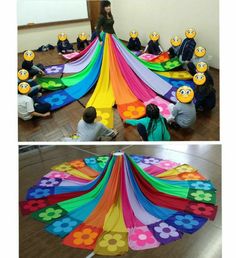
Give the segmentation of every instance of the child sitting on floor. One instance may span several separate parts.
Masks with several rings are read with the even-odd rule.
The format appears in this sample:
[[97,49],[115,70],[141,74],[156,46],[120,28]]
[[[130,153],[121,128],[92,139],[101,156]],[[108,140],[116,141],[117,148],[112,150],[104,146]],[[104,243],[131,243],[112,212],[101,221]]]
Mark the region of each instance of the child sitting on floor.
[[131,125],[136,126],[142,140],[145,141],[166,141],[170,140],[170,135],[167,129],[166,124],[165,118],[163,118],[160,114],[158,106],[154,104],[148,104],[146,107],[146,117],[144,118],[139,119],[135,120],[132,119],[126,120],[124,122]]
[[216,103],[216,92],[214,88],[214,82],[212,77],[208,70],[207,71],[208,67],[205,62],[199,62],[196,66],[196,73],[193,78],[193,80],[196,86],[195,93],[195,97],[196,101],[195,105],[197,111],[209,111],[213,109],[215,107]]
[[163,50],[160,45],[158,41],[160,37],[158,33],[154,32],[149,36],[150,38],[150,42],[149,40],[148,44],[145,49],[144,52],[146,52],[150,54],[156,55],[160,55],[163,51]]
[[141,49],[141,43],[138,37],[138,32],[134,31],[131,31],[129,35],[130,35],[130,38],[128,43],[127,48],[132,51],[140,51]]
[[104,137],[109,138],[105,140],[110,140],[114,139],[117,135],[118,134],[117,130],[113,130],[108,128],[101,123],[99,122],[95,122],[95,120],[97,116],[96,110],[93,106],[86,108],[83,114],[83,118],[79,121],[77,128],[77,131],[78,141],[96,141],[100,140]]
[[192,126],[195,123],[196,119],[196,111],[194,103],[192,101],[194,97],[194,92],[191,87],[186,86],[182,86],[177,90],[176,95],[176,97],[178,101],[175,105],[170,103],[169,107],[171,114],[168,118],[167,120],[174,128],[179,127],[184,128],[188,128]]
[[77,38],[77,49],[80,51],[84,50],[89,44],[87,37],[88,37],[86,33],[83,32],[79,34]]
[[29,120],[33,118],[34,116],[37,117],[46,117],[50,115],[50,111],[51,105],[47,103],[41,103],[38,101],[38,97],[42,95],[40,94],[39,96],[39,90],[38,86],[34,86],[36,87],[31,91],[31,89],[30,85],[26,82],[21,82],[18,86],[18,116],[23,120]]
[[171,37],[170,44],[171,42],[171,46],[168,51],[169,53],[170,58],[173,58],[179,55],[180,48],[182,41],[182,39],[180,37],[176,36],[172,38]]
[[59,33],[58,35],[57,50],[59,55],[74,52],[74,50],[73,46],[69,41],[67,38],[67,35],[64,33]]
[[31,78],[36,75],[45,75],[44,71],[45,69],[43,65],[41,64],[34,65],[33,60],[35,56],[34,52],[30,50],[28,50],[24,52],[24,60],[22,64],[22,68],[28,71],[29,73],[29,77]]

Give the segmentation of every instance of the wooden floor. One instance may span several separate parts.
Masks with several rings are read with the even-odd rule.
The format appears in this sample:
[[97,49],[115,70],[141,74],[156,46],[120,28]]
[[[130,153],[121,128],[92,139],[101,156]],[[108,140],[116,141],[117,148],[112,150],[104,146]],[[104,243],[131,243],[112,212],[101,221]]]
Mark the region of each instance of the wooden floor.
[[[84,107],[77,101],[57,111],[53,112],[52,116],[46,119],[38,118],[28,121],[18,120],[18,135],[19,141],[62,141],[63,137],[67,137],[75,132],[78,122],[82,116]],[[197,120],[193,128],[188,129],[182,129],[174,130],[170,128],[171,139],[177,141],[200,141],[204,140],[206,141],[219,140],[219,71],[211,68],[211,73],[214,79],[217,93],[217,104],[214,110],[208,114],[202,113],[197,115]],[[114,108],[115,119],[114,123],[116,129],[120,132],[115,141],[141,141],[135,127],[129,126],[125,126],[119,116],[117,109]],[[40,63],[45,65],[50,65],[64,63],[64,59],[57,54],[56,50],[49,50],[51,51],[40,53],[36,52],[36,56],[34,62],[35,64]],[[93,89],[79,101],[85,106],[91,96]],[[23,60],[23,55],[19,53],[18,58],[19,69]]]
[[[164,158],[183,163],[187,163],[197,168],[207,178],[212,181],[217,189],[217,205],[219,206],[217,215],[214,221],[208,221],[206,225],[196,233],[192,235],[185,234],[182,239],[167,245],[154,249],[143,251],[130,251],[121,257],[132,258],[141,258],[145,257],[152,258],[221,258],[221,237],[222,233],[221,212],[221,145],[206,145],[166,144],[164,145],[148,146],[142,145],[142,148],[136,145],[132,146],[125,145],[121,146],[50,146],[44,147],[20,154],[19,157],[19,200],[23,200],[29,187],[36,183],[40,177],[49,172],[51,167],[62,162],[72,160],[79,157],[84,158],[92,155],[85,152],[86,151],[98,154],[108,154],[112,151],[124,148],[126,148],[125,152],[129,154],[138,154],[154,156]],[[43,228],[44,224],[38,222],[27,216],[23,216],[19,213],[19,257],[22,258],[84,258],[92,252],[85,250],[75,249],[61,244],[61,239],[45,232]],[[103,257],[95,255],[95,258]]]

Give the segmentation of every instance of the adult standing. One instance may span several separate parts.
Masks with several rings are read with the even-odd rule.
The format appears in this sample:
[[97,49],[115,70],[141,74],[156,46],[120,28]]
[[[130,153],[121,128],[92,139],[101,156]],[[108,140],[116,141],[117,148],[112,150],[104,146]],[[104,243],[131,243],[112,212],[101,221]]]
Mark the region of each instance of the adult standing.
[[102,31],[106,33],[113,34],[115,34],[114,27],[113,29],[114,21],[113,16],[111,12],[111,5],[110,1],[101,1],[100,11],[100,15],[97,23],[96,30],[97,34],[99,38],[100,44],[102,44],[102,39],[100,35],[101,30]]

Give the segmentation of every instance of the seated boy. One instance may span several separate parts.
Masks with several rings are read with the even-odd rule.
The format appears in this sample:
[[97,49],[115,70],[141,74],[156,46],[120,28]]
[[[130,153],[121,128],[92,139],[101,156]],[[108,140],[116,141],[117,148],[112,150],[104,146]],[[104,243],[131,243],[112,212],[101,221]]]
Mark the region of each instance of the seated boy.
[[114,139],[117,135],[118,134],[117,130],[113,130],[108,128],[101,123],[99,122],[95,122],[96,116],[97,118],[96,110],[93,106],[86,108],[83,114],[83,118],[79,121],[77,128],[77,136],[79,137],[78,141],[97,141],[102,139],[102,137],[106,137],[110,140]]
[[22,119],[23,120],[29,120],[33,118],[34,117],[46,117],[50,115],[50,111],[51,105],[47,103],[40,103],[37,98],[38,93],[38,89],[35,88],[30,94],[31,89],[30,85],[26,82],[21,82],[18,87],[18,117]]
[[169,118],[166,120],[172,125],[173,123],[176,128],[176,125],[182,128],[188,128],[192,126],[195,123],[196,119],[196,111],[194,103],[192,101],[194,97],[194,92],[191,87],[185,86],[183,86],[178,89],[176,93],[176,97],[178,101],[175,105],[170,103],[169,107],[171,114]]

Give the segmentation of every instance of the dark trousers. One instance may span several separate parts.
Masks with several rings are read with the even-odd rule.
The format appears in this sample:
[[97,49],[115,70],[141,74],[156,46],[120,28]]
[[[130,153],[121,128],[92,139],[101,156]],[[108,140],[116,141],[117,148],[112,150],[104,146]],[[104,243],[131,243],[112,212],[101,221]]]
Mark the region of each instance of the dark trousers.
[[140,136],[142,137],[143,141],[148,141],[148,136],[147,131],[144,125],[140,123],[137,125],[137,130]]
[[38,102],[34,104],[35,113],[36,112],[43,114],[46,113],[50,111],[51,105],[48,103],[42,103]]

